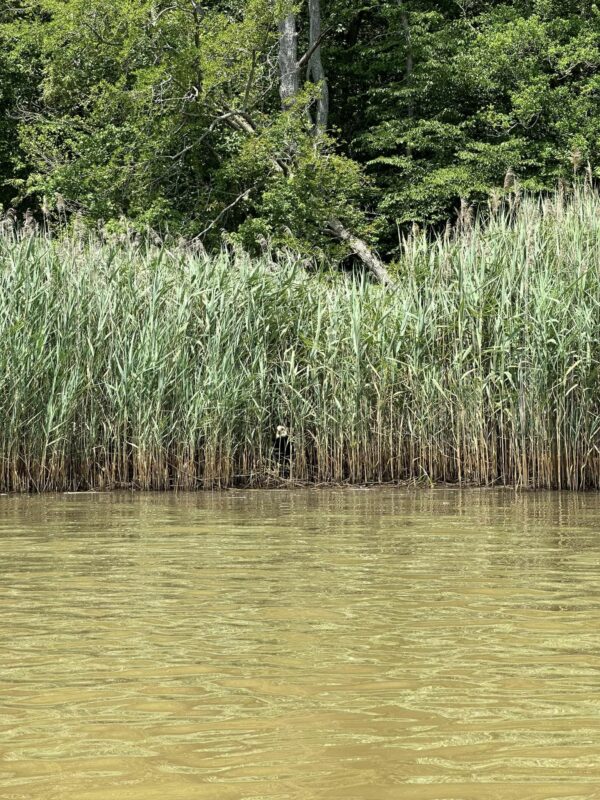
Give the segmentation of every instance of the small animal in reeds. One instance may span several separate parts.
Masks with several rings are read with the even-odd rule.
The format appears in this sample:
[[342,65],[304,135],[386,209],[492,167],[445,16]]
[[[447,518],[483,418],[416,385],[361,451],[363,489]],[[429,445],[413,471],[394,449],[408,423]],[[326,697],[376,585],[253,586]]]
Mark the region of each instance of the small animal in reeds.
[[283,477],[289,477],[291,466],[294,454],[294,447],[286,427],[282,425],[278,425],[276,431],[273,447],[273,456],[277,466],[279,474]]

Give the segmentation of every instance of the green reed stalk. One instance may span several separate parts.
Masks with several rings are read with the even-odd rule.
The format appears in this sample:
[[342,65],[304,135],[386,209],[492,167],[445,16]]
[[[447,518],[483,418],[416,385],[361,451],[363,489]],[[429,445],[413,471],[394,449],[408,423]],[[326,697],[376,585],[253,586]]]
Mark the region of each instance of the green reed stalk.
[[420,233],[404,242],[395,291],[333,273],[308,273],[290,255],[273,262],[223,254],[210,258],[174,249],[48,239],[44,237],[0,237],[0,490],[10,491],[129,487],[152,489],[263,485],[280,480],[271,449],[275,425],[287,424],[297,447],[290,480],[316,482],[357,482],[410,481],[580,489],[600,487],[600,198],[581,187],[566,201],[562,195],[539,200],[525,197],[520,206],[475,222],[471,229],[432,241]]

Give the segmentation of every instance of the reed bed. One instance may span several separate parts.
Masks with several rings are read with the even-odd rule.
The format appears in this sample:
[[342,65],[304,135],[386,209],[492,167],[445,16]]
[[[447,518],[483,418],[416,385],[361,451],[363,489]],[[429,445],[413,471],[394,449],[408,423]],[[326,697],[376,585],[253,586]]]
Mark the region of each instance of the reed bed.
[[9,233],[0,238],[0,490],[5,491],[104,489],[120,487],[147,489],[187,489],[270,484],[281,480],[271,454],[276,424],[288,426],[296,447],[289,480],[296,482],[437,482],[579,489],[600,487],[600,198],[589,189],[578,189],[571,198],[524,199],[518,208],[499,212],[459,233],[433,240],[420,233],[405,240],[395,290],[334,272],[309,272],[290,256],[253,260],[242,254],[207,257],[176,248],[110,244]]

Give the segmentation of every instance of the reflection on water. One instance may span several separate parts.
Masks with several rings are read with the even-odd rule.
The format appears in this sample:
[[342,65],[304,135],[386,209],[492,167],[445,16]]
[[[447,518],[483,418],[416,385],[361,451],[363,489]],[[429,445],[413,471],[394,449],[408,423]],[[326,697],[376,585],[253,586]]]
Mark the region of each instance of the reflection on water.
[[526,798],[600,798],[600,495],[533,494],[481,491],[347,490],[182,495],[65,495],[57,497],[0,497],[0,797],[4,800],[183,800],[397,800],[522,800]]

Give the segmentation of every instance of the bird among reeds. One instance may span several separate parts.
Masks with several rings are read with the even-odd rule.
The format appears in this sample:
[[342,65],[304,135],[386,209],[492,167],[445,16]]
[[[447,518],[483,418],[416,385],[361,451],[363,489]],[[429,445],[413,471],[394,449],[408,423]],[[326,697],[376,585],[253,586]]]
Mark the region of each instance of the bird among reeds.
[[273,445],[273,455],[280,476],[285,477],[289,477],[294,450],[292,442],[287,429],[284,425],[278,425],[276,429],[275,437]]

